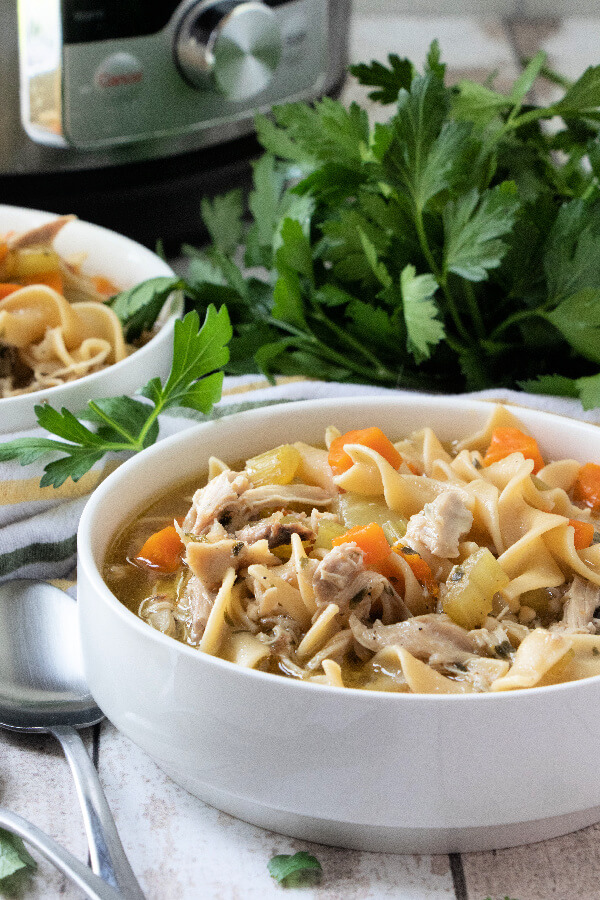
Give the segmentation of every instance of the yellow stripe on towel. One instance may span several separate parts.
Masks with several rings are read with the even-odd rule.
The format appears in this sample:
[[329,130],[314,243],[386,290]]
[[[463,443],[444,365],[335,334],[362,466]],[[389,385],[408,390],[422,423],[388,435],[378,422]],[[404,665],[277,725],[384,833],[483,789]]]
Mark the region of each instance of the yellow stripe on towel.
[[63,500],[76,499],[92,492],[104,478],[117,467],[118,461],[110,461],[101,469],[91,470],[83,475],[76,483],[69,479],[57,489],[51,486],[40,488],[38,478],[34,478],[18,480],[0,481],[0,505],[13,505],[30,502],[37,502],[47,500]]
[[[262,390],[274,387],[266,378],[258,381],[252,382],[227,389],[222,392],[223,397],[254,392],[252,391]],[[276,386],[289,384],[299,382],[304,382],[314,380],[303,376],[277,376],[275,379]]]

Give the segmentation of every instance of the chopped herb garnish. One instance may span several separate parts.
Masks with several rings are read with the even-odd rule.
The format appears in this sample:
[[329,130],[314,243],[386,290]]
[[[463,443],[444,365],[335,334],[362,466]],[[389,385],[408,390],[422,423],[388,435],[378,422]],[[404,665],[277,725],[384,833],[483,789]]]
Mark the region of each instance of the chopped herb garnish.
[[465,570],[458,566],[454,566],[449,576],[449,581],[454,582],[458,582],[462,580],[465,576]]
[[33,871],[37,868],[37,864],[26,848],[21,838],[6,830],[0,828],[0,881],[8,878],[20,870],[27,869]]
[[595,544],[600,543],[600,533],[596,531],[594,531],[592,541]]
[[593,647],[592,650],[592,655],[596,656],[600,655],[600,651],[595,647]]
[[494,646],[494,651],[498,657],[506,659],[510,658],[514,652],[514,649],[512,645],[508,640],[504,640],[499,644]]
[[477,457],[473,456],[472,459],[472,463],[474,468],[476,469],[480,469],[482,468],[482,464],[480,460]]
[[232,548],[232,556],[237,557],[244,547],[244,543],[243,541],[239,541],[234,544]]
[[299,887],[314,884],[319,880],[322,874],[322,866],[314,856],[302,851],[292,855],[282,854],[274,856],[268,863],[268,870],[271,876],[280,884],[286,887]]

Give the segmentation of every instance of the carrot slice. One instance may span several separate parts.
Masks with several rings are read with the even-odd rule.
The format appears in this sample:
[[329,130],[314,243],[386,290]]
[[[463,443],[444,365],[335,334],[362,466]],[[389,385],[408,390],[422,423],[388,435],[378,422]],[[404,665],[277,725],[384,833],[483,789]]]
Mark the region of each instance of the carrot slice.
[[136,559],[152,568],[171,573],[176,571],[180,563],[180,558],[183,544],[177,531],[173,525],[167,527],[151,535],[145,542]]
[[568,524],[574,528],[574,545],[576,550],[584,549],[588,547],[592,544],[594,535],[594,527],[591,523],[570,519]]
[[586,463],[579,471],[573,490],[573,497],[575,502],[579,502],[594,510],[600,509],[600,465],[592,463]]
[[332,539],[332,545],[337,546],[350,542],[356,543],[363,552],[365,566],[376,568],[386,561],[389,556],[391,549],[381,526],[373,522],[365,526],[356,526],[344,534]]
[[545,464],[538,447],[536,440],[517,428],[507,426],[494,429],[489,446],[483,459],[483,465],[487,467],[496,462],[505,458],[514,452],[521,452],[526,459],[532,459],[534,463],[534,473],[538,472]]
[[377,426],[363,429],[349,431],[333,440],[330,446],[328,460],[330,467],[335,475],[341,474],[349,469],[353,464],[350,456],[346,453],[344,448],[346,444],[360,444],[374,450],[384,457],[396,469],[402,464],[402,458],[390,440]]
[[111,297],[117,293],[118,293],[118,289],[110,279],[101,275],[97,275],[90,278],[97,292],[106,296]]
[[60,294],[64,295],[64,287],[62,275],[59,271],[48,271],[38,273],[34,275],[25,276],[20,278],[22,285],[44,285],[51,288]]
[[412,548],[398,542],[392,547],[392,551],[403,558],[409,566],[416,578],[427,590],[432,597],[437,597],[439,594],[439,586],[434,577],[431,569],[428,563]]
[[8,296],[14,292],[22,287],[22,285],[14,283],[0,283],[0,300]]

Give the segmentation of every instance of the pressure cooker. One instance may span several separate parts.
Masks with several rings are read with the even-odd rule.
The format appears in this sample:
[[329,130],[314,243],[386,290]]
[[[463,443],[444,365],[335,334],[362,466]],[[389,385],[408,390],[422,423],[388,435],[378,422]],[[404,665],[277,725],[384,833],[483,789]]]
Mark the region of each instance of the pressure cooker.
[[0,196],[4,202],[76,214],[150,243],[159,237],[168,242],[193,237],[200,227],[200,198],[238,185],[248,179],[249,161],[259,153],[254,130],[255,113],[268,113],[275,104],[337,94],[346,72],[350,0],[39,0],[4,2],[0,14]]

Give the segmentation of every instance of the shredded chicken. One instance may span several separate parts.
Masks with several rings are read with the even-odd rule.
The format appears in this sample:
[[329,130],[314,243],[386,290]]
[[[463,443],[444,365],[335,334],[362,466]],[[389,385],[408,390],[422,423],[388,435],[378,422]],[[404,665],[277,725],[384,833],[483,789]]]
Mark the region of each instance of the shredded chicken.
[[184,531],[196,535],[203,534],[212,524],[215,519],[219,520],[232,510],[238,503],[240,495],[248,489],[250,482],[244,474],[227,470],[208,482],[206,486],[196,491],[193,497],[192,505],[185,518],[182,527]]
[[588,633],[595,634],[598,630],[597,624],[594,620],[594,613],[600,604],[600,588],[585,579],[575,576],[572,583],[564,596],[565,600],[562,621],[553,625],[550,630],[571,633]]
[[73,215],[66,215],[55,218],[48,222],[20,234],[16,234],[8,238],[6,243],[11,250],[21,249],[27,247],[51,244],[58,233],[66,224],[77,217]]
[[370,614],[374,605],[379,604],[381,617],[385,624],[410,617],[410,612],[389,581],[379,573],[364,567],[363,551],[355,544],[350,542],[333,548],[319,563],[314,573],[313,584],[317,606],[321,608],[333,602],[339,607],[341,620],[348,616],[351,610],[358,619],[364,618]]
[[141,604],[138,613],[141,618],[157,630],[171,637],[179,638],[181,629],[176,613],[176,606],[174,601],[165,595],[155,595],[144,600]]
[[469,632],[457,625],[445,614],[425,614],[394,624],[386,625],[376,621],[372,628],[367,627],[354,616],[350,615],[349,624],[358,643],[374,652],[386,646],[397,645],[404,647],[414,656],[433,665],[450,665],[457,662],[463,662],[478,652],[475,642]]
[[474,517],[457,491],[447,491],[442,493],[432,502],[424,506],[423,510],[410,518],[403,541],[418,552],[424,547],[435,556],[447,559],[456,558],[459,554],[459,543],[462,537],[470,531]]
[[299,521],[281,523],[283,513],[277,512],[271,516],[256,523],[248,525],[236,532],[236,538],[249,544],[266,538],[270,550],[279,546],[290,543],[291,534],[298,534],[302,540],[315,540],[313,529]]
[[321,488],[302,484],[278,485],[266,485],[254,488],[245,474],[227,470],[214,478],[204,487],[195,492],[191,507],[183,521],[183,531],[196,535],[204,534],[216,519],[232,533],[239,530],[264,510],[278,506],[286,507],[292,504],[315,505],[328,505],[332,499],[330,494]]
[[211,611],[213,606],[216,593],[208,590],[201,580],[198,576],[193,575],[189,579],[183,593],[183,600],[185,604],[189,606],[191,620],[190,635],[192,641],[196,642],[200,640],[203,634]]

